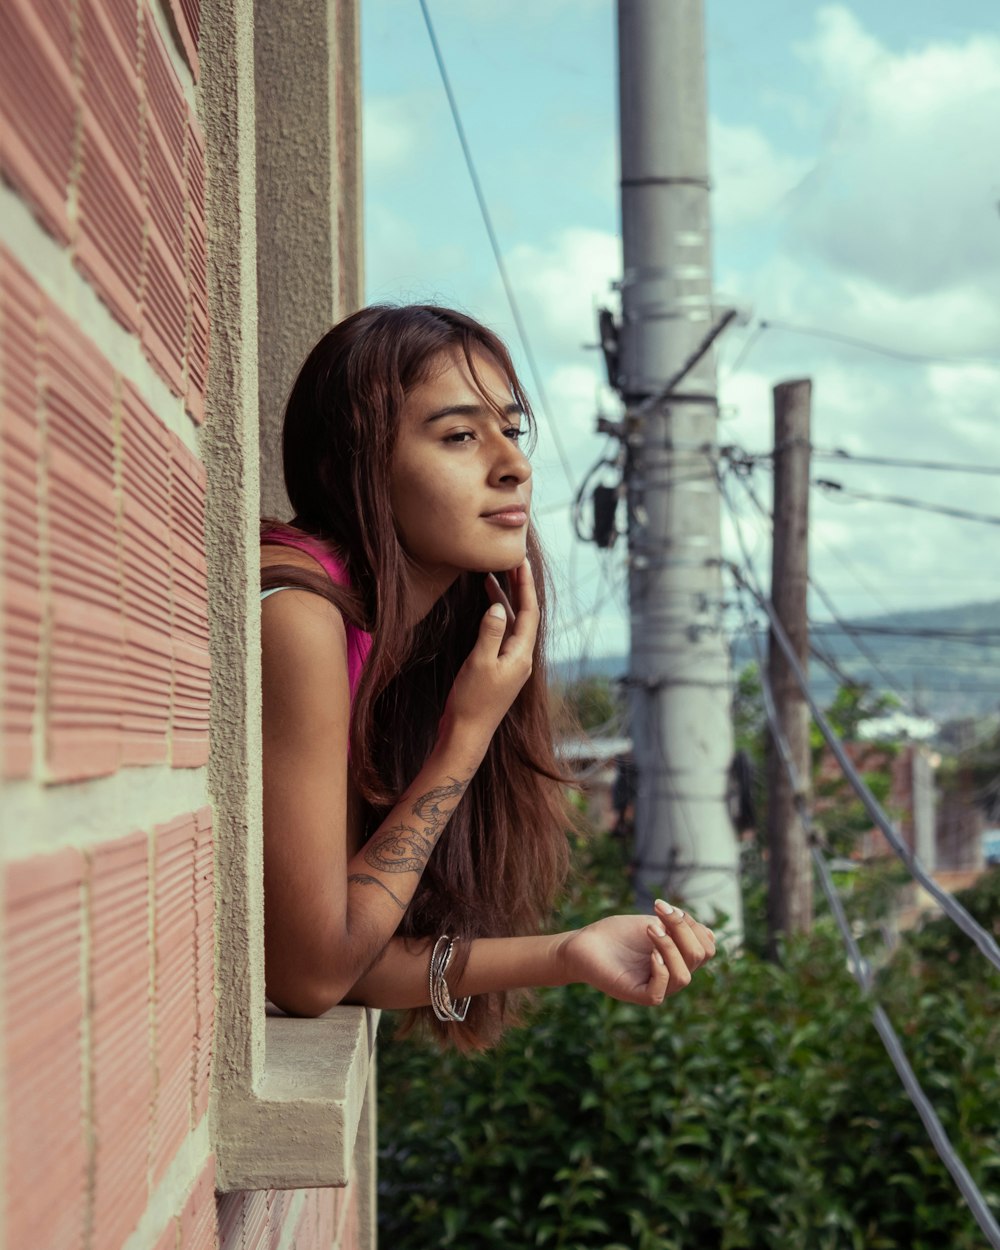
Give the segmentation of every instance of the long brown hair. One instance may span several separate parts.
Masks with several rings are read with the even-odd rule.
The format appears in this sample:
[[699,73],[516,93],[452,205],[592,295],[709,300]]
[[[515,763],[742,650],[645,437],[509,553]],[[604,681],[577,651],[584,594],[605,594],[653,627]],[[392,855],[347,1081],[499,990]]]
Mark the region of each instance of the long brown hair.
[[[445,700],[459,668],[474,645],[488,601],[481,574],[462,574],[414,629],[404,627],[408,558],[398,539],[390,506],[389,468],[406,394],[429,376],[443,356],[461,352],[477,383],[476,356],[498,366],[530,424],[531,408],[505,345],[494,333],[463,313],[430,305],[374,306],[360,310],[330,330],[309,354],[289,395],[282,434],[285,486],[295,513],[293,527],[325,542],[348,569],[350,590],[291,565],[269,566],[262,574],[262,588],[295,583],[326,595],[352,624],[371,631],[374,640],[352,709],[350,769],[366,805],[366,836],[373,832],[424,763],[434,743]],[[530,526],[526,545],[537,585],[541,615],[532,674],[492,739],[486,755],[431,856],[398,931],[404,938],[428,939],[445,932],[465,938],[533,933],[544,921],[566,872],[568,814],[552,743],[544,658],[546,625],[545,566],[537,538]],[[514,1013],[504,993],[474,997],[464,1024],[441,1025],[428,1007],[410,1013],[405,1026],[425,1021],[438,1036],[466,1050],[490,1046]],[[262,542],[282,524],[266,518],[262,523]],[[456,956],[464,961],[468,943],[459,943]]]

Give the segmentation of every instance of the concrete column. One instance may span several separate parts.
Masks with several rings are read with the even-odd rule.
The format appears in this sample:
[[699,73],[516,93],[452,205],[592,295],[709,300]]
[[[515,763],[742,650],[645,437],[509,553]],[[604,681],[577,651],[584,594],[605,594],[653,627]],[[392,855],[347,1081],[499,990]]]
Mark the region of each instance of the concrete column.
[[281,475],[280,438],[281,420],[288,391],[305,354],[328,327],[358,304],[361,293],[361,191],[359,24],[357,0],[254,0],[254,64],[256,93],[258,338],[260,414],[261,512],[287,519],[290,515]]

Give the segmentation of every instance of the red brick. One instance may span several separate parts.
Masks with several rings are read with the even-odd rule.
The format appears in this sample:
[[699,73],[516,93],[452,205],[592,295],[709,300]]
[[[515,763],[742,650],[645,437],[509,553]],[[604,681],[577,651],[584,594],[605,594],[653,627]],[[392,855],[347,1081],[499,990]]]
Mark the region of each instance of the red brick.
[[200,28],[200,0],[168,0],[170,11],[180,44],[195,81],[198,81],[199,71],[198,49]]
[[123,605],[125,614],[123,680],[123,764],[167,762],[173,661],[169,542],[169,479],[173,448],[164,425],[127,381],[122,391],[122,462],[123,510],[122,557]]
[[35,285],[5,249],[0,249],[0,484],[3,544],[0,569],[3,580],[2,660],[2,703],[3,775],[8,779],[31,776],[34,757],[34,722],[39,696],[39,662],[42,621],[38,465],[42,455],[38,418],[38,337],[42,298]]
[[267,1244],[267,1250],[278,1250],[284,1229],[284,1223],[286,1215],[286,1207],[292,1196],[292,1192],[280,1190],[268,1190],[267,1195],[269,1240]]
[[192,1073],[196,1058],[197,1008],[195,986],[195,866],[197,830],[194,815],[187,814],[155,828],[155,1026],[158,1084],[155,1106],[152,1165],[154,1184],[160,1179],[192,1125]]
[[216,1213],[218,1233],[218,1250],[243,1250],[243,1220],[244,1194],[240,1192],[220,1194],[216,1196]]
[[186,153],[187,201],[187,247],[189,306],[187,355],[187,409],[197,423],[204,420],[204,401],[207,382],[209,339],[210,333],[208,311],[204,175],[204,142],[195,120],[189,116]]
[[339,1206],[343,1191],[330,1188],[317,1191],[318,1221],[318,1232],[319,1244],[325,1247],[334,1245],[337,1231]]
[[142,342],[152,362],[176,395],[184,394],[184,367],[189,303],[185,248],[185,183],[186,100],[154,20],[144,13],[143,82],[147,116],[144,133],[144,195],[148,228],[142,279]]
[[124,1241],[145,1209],[147,1198],[147,1166],[153,1087],[151,1034],[148,837],[142,832],[91,851],[91,995],[93,1128],[95,1143],[94,1202],[95,1242],[99,1245],[119,1245]]
[[180,1234],[180,1220],[175,1216],[168,1222],[153,1250],[178,1250]]
[[[82,1030],[84,1014],[82,949],[84,858],[74,849],[7,865],[5,873],[5,998],[4,1025],[7,1140],[18,1145],[6,1153],[7,1244],[41,1250],[72,1250],[83,1246],[86,1209],[87,1158],[83,1114]],[[58,1201],[38,1202],[41,1193],[58,1194]]]
[[75,780],[113,772],[121,763],[122,705],[121,675],[124,647],[120,577],[118,560],[113,425],[114,373],[89,340],[50,302],[43,306],[45,332],[41,356],[42,389],[47,429],[47,481],[50,510],[48,561],[52,591],[52,641],[47,732],[47,765],[52,781]]
[[268,1250],[268,1204],[266,1191],[257,1191],[246,1194],[243,1211],[243,1250]]
[[348,1189],[346,1195],[346,1209],[341,1234],[340,1250],[360,1250],[359,1188],[352,1184]]
[[194,1185],[183,1210],[180,1223],[181,1229],[180,1250],[217,1250],[218,1234],[214,1186],[215,1176],[215,1158],[211,1155]]
[[144,210],[141,191],[140,98],[137,8],[124,0],[81,0],[80,10],[83,119],[83,142],[79,190],[80,241],[76,261],[117,318],[131,331],[139,329],[139,303],[143,245]]
[[196,1043],[193,1075],[195,1123],[199,1121],[208,1109],[210,1090],[215,1001],[214,996],[214,846],[212,832],[212,809],[206,806],[196,811],[195,894],[196,966],[195,975],[196,1005]]
[[78,95],[72,71],[72,5],[66,0],[6,0],[0,7],[0,169],[33,209],[41,222],[63,245],[71,241],[67,202],[75,149],[75,123]]
[[174,436],[170,508],[172,602],[174,611],[173,630],[174,695],[172,713],[173,765],[179,767],[195,767],[206,763],[208,755],[210,676],[209,667],[204,505],[205,485],[205,467]]

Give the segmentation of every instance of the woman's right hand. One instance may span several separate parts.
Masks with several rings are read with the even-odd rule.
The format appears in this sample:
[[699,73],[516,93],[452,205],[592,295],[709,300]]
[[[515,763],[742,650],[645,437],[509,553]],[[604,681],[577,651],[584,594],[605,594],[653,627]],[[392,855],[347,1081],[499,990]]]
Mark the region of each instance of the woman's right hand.
[[619,1000],[644,1005],[655,1005],[689,985],[694,972],[716,954],[714,933],[681,911],[657,899],[655,917],[635,914],[610,916],[582,928],[558,936],[557,957],[563,968],[563,980],[588,984]]
[[533,578],[529,562],[526,558],[513,572],[514,590],[516,594],[516,614],[512,623],[503,602],[495,601],[482,619],[476,644],[457,674],[445,706],[445,720],[466,730],[477,730],[491,737],[531,674],[534,647],[539,621],[539,611]]

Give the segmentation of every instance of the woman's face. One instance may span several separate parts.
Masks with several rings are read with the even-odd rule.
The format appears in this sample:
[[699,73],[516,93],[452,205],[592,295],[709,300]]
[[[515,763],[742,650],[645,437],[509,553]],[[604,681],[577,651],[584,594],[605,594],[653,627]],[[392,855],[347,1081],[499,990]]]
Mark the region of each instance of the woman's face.
[[531,467],[518,442],[522,429],[522,415],[503,374],[487,355],[474,358],[482,389],[477,386],[460,351],[440,357],[440,366],[406,396],[390,469],[390,493],[397,533],[406,552],[428,578],[444,587],[462,571],[497,572],[518,566],[525,558],[531,491]]

